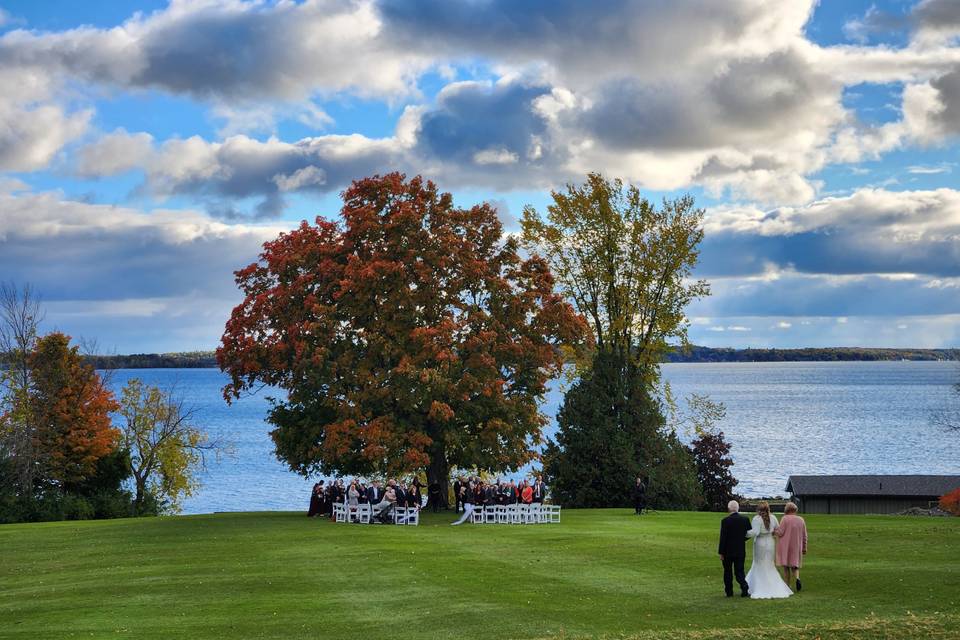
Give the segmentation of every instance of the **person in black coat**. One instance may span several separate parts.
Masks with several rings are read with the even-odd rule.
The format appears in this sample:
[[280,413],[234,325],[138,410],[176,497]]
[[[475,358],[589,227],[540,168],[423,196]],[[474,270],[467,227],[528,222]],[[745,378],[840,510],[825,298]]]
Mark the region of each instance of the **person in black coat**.
[[741,589],[741,597],[749,597],[748,585],[744,573],[744,564],[746,553],[746,540],[751,529],[751,523],[749,519],[739,513],[739,503],[732,499],[728,504],[729,515],[722,520],[718,550],[724,571],[724,584],[726,596],[730,598],[733,594],[733,578],[734,574]]
[[428,488],[428,506],[431,506],[434,513],[439,513],[441,506],[441,500],[442,488],[440,482],[432,482]]
[[376,505],[382,501],[384,494],[384,490],[380,486],[379,481],[374,481],[372,485],[367,490],[367,500],[369,504]]
[[455,480],[453,484],[453,488],[455,499],[455,512],[459,514],[463,505],[461,488],[463,485],[462,479],[458,477]]
[[636,515],[642,515],[643,510],[646,508],[646,486],[642,478],[638,476],[636,482],[634,489],[634,495],[635,511]]

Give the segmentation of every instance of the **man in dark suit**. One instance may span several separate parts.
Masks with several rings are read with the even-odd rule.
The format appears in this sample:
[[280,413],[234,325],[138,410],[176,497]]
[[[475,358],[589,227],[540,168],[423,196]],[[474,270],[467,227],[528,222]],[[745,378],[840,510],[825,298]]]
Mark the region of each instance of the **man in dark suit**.
[[463,484],[462,479],[459,477],[455,479],[453,484],[453,488],[455,499],[455,509],[456,513],[460,513],[462,504],[463,505],[461,493],[461,487]]
[[734,573],[741,590],[741,597],[749,597],[748,587],[744,573],[744,562],[746,554],[746,548],[745,544],[748,533],[751,529],[751,524],[749,519],[739,514],[739,503],[732,499],[728,504],[729,515],[721,522],[720,538],[718,552],[723,565],[725,593],[727,597],[733,597],[733,581]]
[[543,504],[546,493],[546,488],[542,481],[541,477],[537,475],[533,488],[532,503]]
[[378,504],[383,499],[383,492],[378,481],[373,481],[372,486],[367,489],[367,495],[368,503],[372,505]]

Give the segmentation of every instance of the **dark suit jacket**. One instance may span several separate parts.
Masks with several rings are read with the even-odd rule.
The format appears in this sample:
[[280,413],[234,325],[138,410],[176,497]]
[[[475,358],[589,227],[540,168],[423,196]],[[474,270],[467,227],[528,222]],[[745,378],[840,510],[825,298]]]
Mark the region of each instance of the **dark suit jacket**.
[[383,499],[384,491],[382,488],[377,488],[372,486],[367,489],[367,497],[370,504],[377,504]]
[[745,545],[747,537],[747,533],[751,530],[751,523],[749,519],[738,513],[733,513],[722,520],[718,553],[729,558],[744,558],[746,555],[746,549]]

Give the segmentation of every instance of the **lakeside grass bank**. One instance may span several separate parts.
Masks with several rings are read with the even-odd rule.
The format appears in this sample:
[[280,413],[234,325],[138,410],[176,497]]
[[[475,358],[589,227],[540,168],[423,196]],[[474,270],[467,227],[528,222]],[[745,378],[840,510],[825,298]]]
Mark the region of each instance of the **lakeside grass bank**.
[[128,637],[133,638],[531,638],[721,638],[765,628],[788,627],[777,634],[797,638],[951,638],[960,636],[960,519],[868,516],[807,516],[811,549],[803,570],[804,592],[781,602],[724,598],[716,542],[721,514],[662,512],[638,518],[626,510],[567,510],[560,525],[450,525],[452,514],[424,514],[420,527],[343,525],[307,518],[299,513],[268,512],[0,526],[0,638]]

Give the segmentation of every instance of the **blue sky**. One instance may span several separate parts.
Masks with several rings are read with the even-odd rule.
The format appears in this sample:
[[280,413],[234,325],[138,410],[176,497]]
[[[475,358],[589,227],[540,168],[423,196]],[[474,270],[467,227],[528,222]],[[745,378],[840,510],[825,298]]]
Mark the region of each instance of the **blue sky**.
[[635,183],[653,199],[691,192],[707,211],[707,234],[698,275],[713,282],[714,295],[690,307],[691,340],[711,346],[958,346],[960,319],[960,194],[957,143],[960,124],[960,3],[945,0],[864,2],[678,0],[672,3],[481,0],[361,0],[134,2],[0,1],[0,279],[32,283],[46,300],[47,326],[98,340],[106,350],[142,352],[213,348],[237,296],[231,272],[255,259],[261,243],[304,218],[337,215],[338,194],[351,179],[394,169],[430,176],[464,205],[491,200],[511,230],[524,204],[543,208],[551,190],[594,170]]

